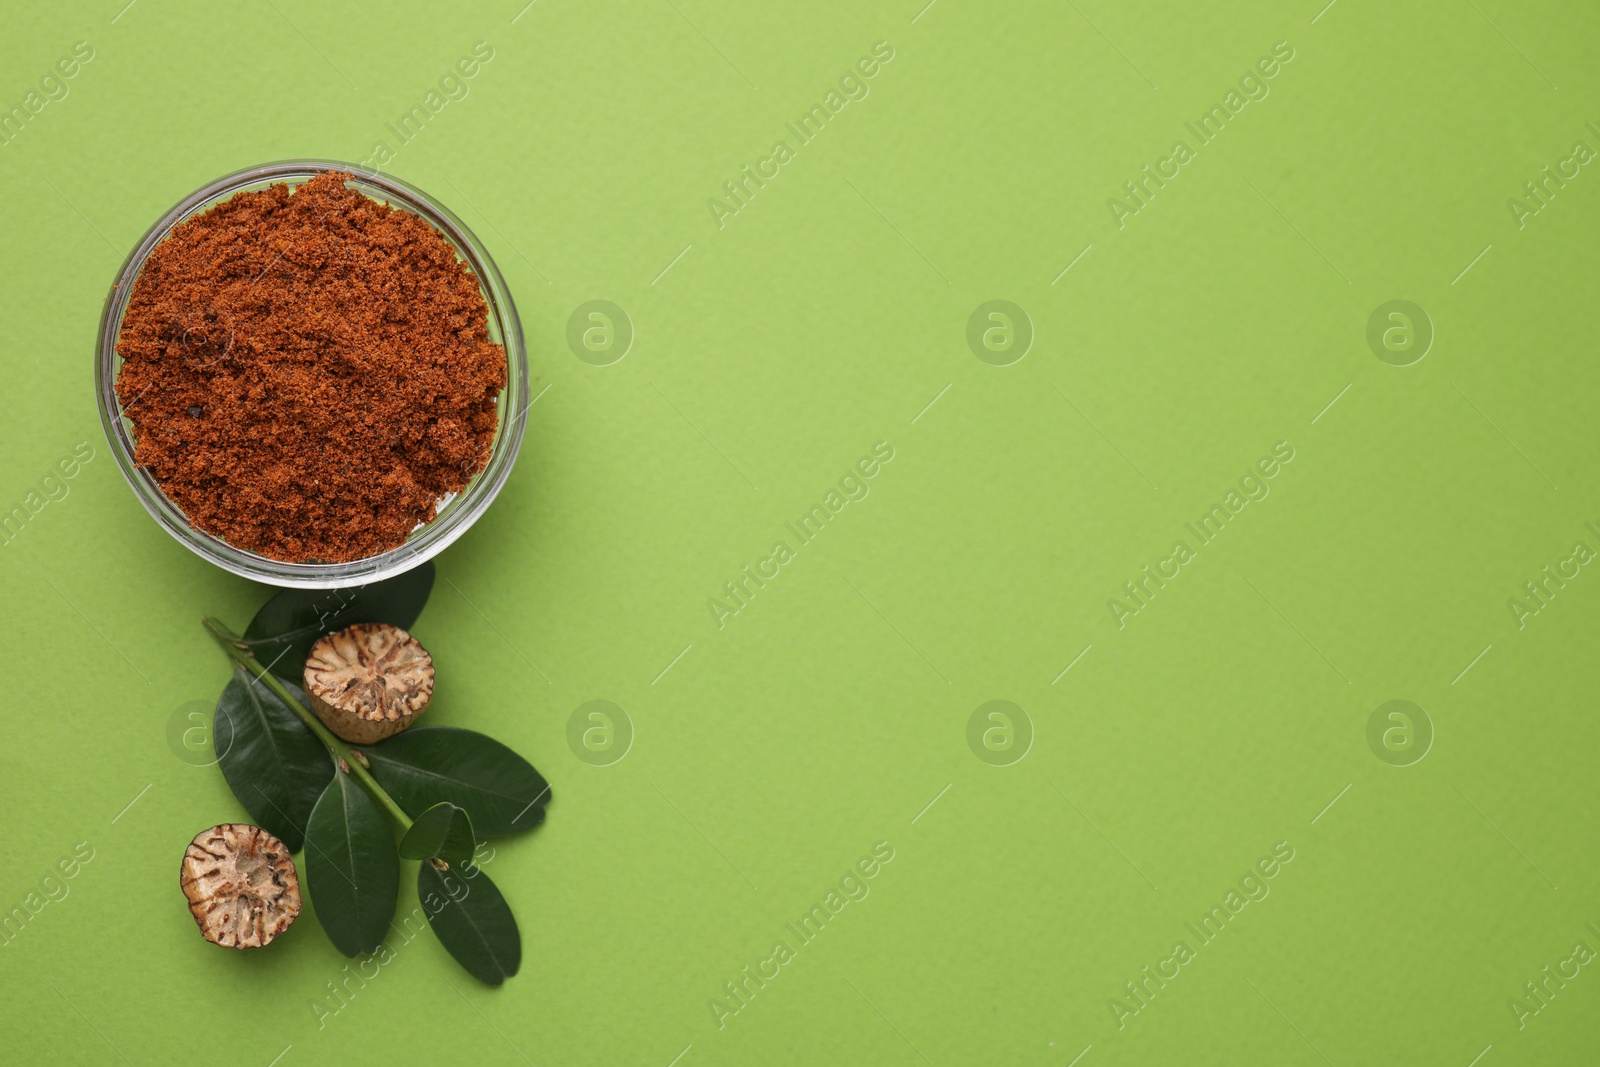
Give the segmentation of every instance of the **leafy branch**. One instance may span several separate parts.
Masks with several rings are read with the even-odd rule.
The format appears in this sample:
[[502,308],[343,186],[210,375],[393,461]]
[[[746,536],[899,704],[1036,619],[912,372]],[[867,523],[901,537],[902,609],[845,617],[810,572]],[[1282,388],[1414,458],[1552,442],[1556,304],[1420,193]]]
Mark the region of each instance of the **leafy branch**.
[[[307,652],[319,636],[359,623],[385,623],[406,629],[416,620],[432,589],[434,570],[431,562],[392,580],[334,594],[283,590],[265,603],[242,636],[211,616],[202,622],[235,666],[234,676],[219,698],[213,735],[221,771],[254,820],[296,853],[304,849],[305,882],[321,924],[338,950],[350,957],[380,949],[397,904],[400,858],[419,860],[416,889],[431,927],[452,956],[480,981],[497,985],[520,968],[520,936],[514,916],[497,887],[472,862],[479,838],[517,834],[542,824],[552,791],[544,778],[522,756],[487,736],[455,727],[413,727],[372,745],[353,746],[332,732],[313,712],[295,679],[304,676]],[[398,848],[390,820],[400,828]]]

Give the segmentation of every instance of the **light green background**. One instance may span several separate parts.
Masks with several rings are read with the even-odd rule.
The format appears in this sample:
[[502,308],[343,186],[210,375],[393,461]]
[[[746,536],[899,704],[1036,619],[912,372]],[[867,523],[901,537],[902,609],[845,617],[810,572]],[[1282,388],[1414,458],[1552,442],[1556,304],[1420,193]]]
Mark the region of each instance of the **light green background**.
[[[1594,293],[1600,178],[1587,166],[1519,230],[1505,202],[1580,141],[1600,149],[1600,12],[1580,2],[1065,4],[906,0],[771,6],[715,0],[363,7],[287,0],[229,5],[103,2],[9,7],[0,39],[0,104],[16,104],[79,39],[96,55],[0,154],[6,255],[0,258],[0,509],[23,503],[57,461],[86,440],[96,457],[0,551],[7,738],[0,748],[0,910],[19,906],[78,841],[96,857],[0,951],[0,1046],[8,1063],[148,1064],[217,1054],[234,1063],[834,1064],[1576,1064],[1600,1061],[1600,967],[1586,966],[1521,1028],[1507,1002],[1582,941],[1597,949],[1595,645],[1600,578],[1587,566],[1520,630],[1506,602],[1581,540],[1600,550]],[[542,830],[501,845],[490,869],[522,923],[524,971],[499,991],[476,986],[429,937],[408,945],[334,1015],[312,1008],[345,965],[308,914],[270,951],[235,956],[200,940],[176,887],[183,846],[202,827],[245,816],[215,768],[189,766],[168,747],[167,723],[189,701],[214,701],[228,670],[198,622],[208,612],[242,626],[268,591],[214,570],[161,533],[122,483],[95,418],[90,365],[101,300],[123,256],[155,218],[202,182],[258,162],[305,155],[359,160],[480,39],[495,57],[387,168],[452,205],[490,246],[518,299],[537,394],[520,463],[492,512],[438,560],[441,579],[417,630],[441,667],[431,722],[481,729],[512,744],[549,775],[557,796]],[[721,230],[705,204],[881,40],[894,61]],[[1105,605],[1280,440],[1296,458],[1123,629]],[[880,440],[895,459],[723,629],[706,604]],[[895,859],[723,1029],[707,1004],[880,841]],[[1281,40],[1293,62],[1123,228],[1106,205]],[[1281,840],[1295,859],[1122,1030],[1108,1005]],[[595,368],[567,350],[567,316],[591,298],[625,307],[638,334],[626,359]],[[1367,316],[1393,298],[1423,306],[1438,334],[1425,360],[1397,369],[1367,349]],[[1037,336],[1020,363],[991,367],[966,347],[967,316],[994,298],[1025,308]],[[1392,698],[1419,703],[1437,731],[1426,759],[1394,768],[1367,748],[1368,716]],[[967,748],[967,717],[997,698],[1020,705],[1037,735],[1020,763],[991,767]],[[568,717],[594,698],[618,703],[637,733],[623,761],[595,768],[567,747]]]

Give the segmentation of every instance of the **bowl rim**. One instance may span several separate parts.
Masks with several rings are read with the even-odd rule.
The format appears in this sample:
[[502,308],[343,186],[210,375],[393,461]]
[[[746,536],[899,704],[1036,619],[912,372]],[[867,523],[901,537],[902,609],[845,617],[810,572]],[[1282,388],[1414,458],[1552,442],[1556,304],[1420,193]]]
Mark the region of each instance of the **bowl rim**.
[[[231,172],[201,186],[160,216],[121,263],[102,310],[96,349],[96,395],[102,429],[125,480],[156,523],[192,552],[233,574],[283,588],[331,589],[361,585],[396,576],[422,564],[456,541],[483,513],[505,485],[521,447],[530,400],[524,334],[512,295],[492,257],[477,236],[452,211],[426,192],[395,177],[340,160],[308,158],[274,161]],[[148,473],[133,462],[134,443],[114,389],[120,362],[114,349],[134,283],[153,249],[181,222],[231,195],[254,186],[309,179],[325,172],[348,172],[355,184],[382,192],[386,203],[420,216],[445,235],[476,277],[507,358],[507,383],[497,399],[499,421],[487,465],[457,494],[448,499],[436,518],[412,533],[404,544],[363,559],[340,563],[295,563],[275,560],[240,549],[193,526]]]

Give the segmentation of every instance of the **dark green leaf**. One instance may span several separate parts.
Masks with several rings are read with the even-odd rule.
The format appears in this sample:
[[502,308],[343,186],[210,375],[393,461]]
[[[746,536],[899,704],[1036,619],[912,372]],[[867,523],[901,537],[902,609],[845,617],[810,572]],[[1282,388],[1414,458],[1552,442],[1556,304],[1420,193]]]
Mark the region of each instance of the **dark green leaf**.
[[480,733],[451,727],[423,727],[410,729],[364,750],[370,761],[372,775],[413,820],[435,805],[447,801],[466,809],[477,834],[483,837],[502,836],[532,828],[542,822],[551,791],[545,780],[527,761],[502,744]]
[[399,878],[399,863],[388,817],[377,801],[347,773],[338,773],[325,789],[312,811],[306,835],[304,860],[309,893],[319,921],[338,951],[349,957],[376,951],[388,932],[396,906]]
[[402,839],[399,848],[402,857],[421,860],[437,857],[453,867],[471,860],[476,846],[472,824],[465,809],[448,802],[443,802],[428,809],[416,818],[411,828]]
[[[213,728],[213,741],[220,766],[232,790],[256,823],[281,839],[292,853],[301,850],[307,821],[334,769],[327,750],[300,718],[258,680],[239,668],[219,698]],[[288,691],[303,701],[305,696],[291,684]]]
[[276,675],[300,682],[310,647],[321,636],[357,623],[387,623],[408,630],[415,622],[431,592],[436,571],[431,561],[391,579],[356,588],[327,590],[288,589],[278,592],[258,611],[243,635],[258,660]]
[[474,977],[488,985],[498,985],[518,972],[521,956],[520,936],[514,916],[500,892],[481,870],[470,865],[442,872],[426,859],[419,867],[418,892],[423,908],[436,935],[447,950]]

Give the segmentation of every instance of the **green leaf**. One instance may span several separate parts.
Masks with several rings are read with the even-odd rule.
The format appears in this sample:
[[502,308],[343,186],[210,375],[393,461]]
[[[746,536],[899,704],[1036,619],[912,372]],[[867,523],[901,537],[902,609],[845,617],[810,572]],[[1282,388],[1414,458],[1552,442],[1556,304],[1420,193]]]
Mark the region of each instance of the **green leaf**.
[[519,971],[521,957],[520,936],[515,918],[501,893],[481,870],[470,865],[442,872],[426,859],[420,866],[418,876],[418,894],[433,931],[450,954],[474,977],[488,985],[498,985]]
[[298,682],[303,678],[305,660],[311,646],[319,637],[357,623],[386,623],[410,630],[427,601],[436,576],[432,561],[391,579],[356,588],[327,590],[283,589],[265,603],[250,623],[242,637],[258,660],[276,675]]
[[451,727],[417,727],[363,750],[369,758],[372,775],[413,820],[433,806],[446,801],[466,809],[477,834],[483,837],[502,836],[530,829],[542,822],[551,794],[546,780],[527,761],[506,746],[480,733]]
[[363,750],[379,785],[414,819],[444,800],[466,809],[479,836],[497,837],[532,829],[544,821],[544,808],[550,801],[550,786],[530,763],[491,737],[450,726],[418,726]]
[[376,951],[386,936],[395,911],[399,882],[399,862],[388,817],[377,801],[347,773],[335,773],[312,811],[306,834],[304,861],[308,888],[317,917],[336,948],[348,957]]
[[[239,668],[220,696],[213,724],[213,740],[218,762],[231,789],[258,825],[280,838],[291,853],[301,850],[308,819],[334,769],[326,748],[298,716],[258,680]],[[303,701],[305,696],[291,684],[290,692]]]
[[411,828],[402,839],[399,847],[400,855],[408,859],[425,860],[431,858],[439,858],[453,867],[470,861],[476,846],[472,825],[466,810],[450,802],[442,802],[428,809],[416,818]]

